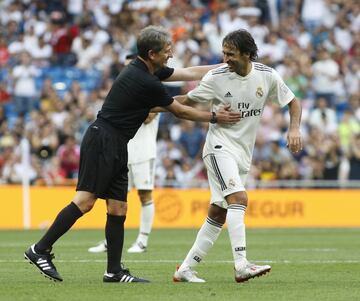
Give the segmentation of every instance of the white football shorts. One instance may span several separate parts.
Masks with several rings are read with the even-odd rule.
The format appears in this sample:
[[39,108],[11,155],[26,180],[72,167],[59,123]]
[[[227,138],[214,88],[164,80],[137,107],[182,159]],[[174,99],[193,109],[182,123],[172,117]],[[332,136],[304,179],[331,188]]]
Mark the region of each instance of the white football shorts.
[[128,164],[128,183],[129,191],[131,188],[135,188],[138,190],[154,190],[155,168],[155,159],[151,159],[149,160],[138,163]]
[[228,205],[225,198],[226,196],[239,191],[245,191],[245,185],[248,174],[248,172],[241,171],[238,164],[235,159],[230,156],[214,154],[209,154],[204,157],[204,162],[207,169],[209,185],[211,193],[211,198],[210,203],[215,204],[220,207],[227,209]]

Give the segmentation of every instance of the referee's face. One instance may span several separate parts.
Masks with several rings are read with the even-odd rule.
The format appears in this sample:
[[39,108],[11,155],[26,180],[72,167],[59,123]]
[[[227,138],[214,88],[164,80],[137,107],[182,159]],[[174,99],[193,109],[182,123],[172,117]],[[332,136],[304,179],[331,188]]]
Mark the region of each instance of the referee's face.
[[167,66],[168,59],[173,57],[172,50],[172,46],[170,42],[164,46],[162,50],[155,54],[153,59],[153,63],[155,67],[155,69],[159,69]]

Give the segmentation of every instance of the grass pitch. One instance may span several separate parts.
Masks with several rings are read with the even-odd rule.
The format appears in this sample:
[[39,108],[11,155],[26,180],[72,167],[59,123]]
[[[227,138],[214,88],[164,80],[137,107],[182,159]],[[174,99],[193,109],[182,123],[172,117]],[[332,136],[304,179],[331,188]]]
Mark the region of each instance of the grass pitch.
[[[227,231],[223,231],[216,244],[204,261],[198,267],[199,276],[207,280],[206,284],[172,283],[172,276],[176,263],[180,263],[193,243],[197,230],[154,230],[151,236],[148,251],[143,254],[128,254],[124,251],[124,262],[133,274],[152,280],[151,284],[103,284],[102,278],[106,265],[106,254],[89,254],[86,249],[103,238],[103,230],[73,230],[66,234],[54,247],[55,258],[54,263],[64,279],[63,283],[55,283],[45,278],[32,266],[23,260],[23,253],[28,246],[40,238],[42,231],[0,231],[0,300],[50,300],[147,300],[185,301],[206,300],[335,300],[360,300],[360,229],[265,229],[247,231],[248,258],[256,263],[273,265],[271,273],[260,278],[256,278],[242,284],[234,283],[232,257]],[[133,230],[126,230],[125,250],[132,243],[138,233]]]

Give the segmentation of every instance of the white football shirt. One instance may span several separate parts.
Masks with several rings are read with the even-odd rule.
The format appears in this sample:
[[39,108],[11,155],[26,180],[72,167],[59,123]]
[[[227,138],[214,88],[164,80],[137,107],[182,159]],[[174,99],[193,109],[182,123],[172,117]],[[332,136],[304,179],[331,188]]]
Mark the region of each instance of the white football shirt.
[[128,143],[128,164],[140,163],[141,162],[156,158],[156,141],[158,129],[160,115],[158,113],[153,120],[149,123],[144,125],[144,122],[138,130],[136,134]]
[[223,65],[208,72],[196,88],[188,93],[188,97],[193,101],[210,103],[212,111],[217,111],[223,106],[227,104],[231,104],[231,110],[241,112],[241,120],[237,123],[233,125],[210,124],[205,143],[203,153],[203,157],[209,154],[226,154],[234,157],[239,164],[240,171],[245,172],[249,171],[254,147],[257,130],[264,108],[266,101],[271,101],[276,103],[282,107],[286,105],[295,97],[291,90],[287,87],[281,78],[275,70],[265,65],[254,62],[250,72],[246,77],[241,76],[234,72],[230,72],[227,65]]

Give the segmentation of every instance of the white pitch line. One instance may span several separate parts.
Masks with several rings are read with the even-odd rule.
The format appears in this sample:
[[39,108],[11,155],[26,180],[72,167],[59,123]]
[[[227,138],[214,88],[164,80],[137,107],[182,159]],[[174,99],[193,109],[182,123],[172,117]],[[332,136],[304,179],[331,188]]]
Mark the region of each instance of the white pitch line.
[[[356,263],[354,264],[360,263],[360,260],[298,260],[300,261],[294,260],[254,260],[253,262],[257,263],[286,264],[327,264],[346,263],[351,264]],[[177,260],[124,260],[125,263],[171,263],[175,264],[180,262],[183,260]],[[92,260],[55,260],[56,263],[105,263],[107,260],[101,260],[96,259]],[[213,260],[209,261],[203,261],[204,263],[209,264],[233,264],[233,260]],[[0,263],[22,263],[28,261],[22,260],[0,260]]]
[[338,250],[335,248],[295,248],[293,249],[287,249],[287,251],[296,252],[335,252]]

